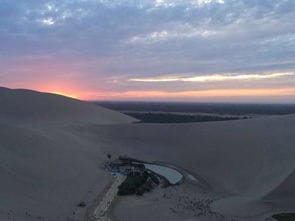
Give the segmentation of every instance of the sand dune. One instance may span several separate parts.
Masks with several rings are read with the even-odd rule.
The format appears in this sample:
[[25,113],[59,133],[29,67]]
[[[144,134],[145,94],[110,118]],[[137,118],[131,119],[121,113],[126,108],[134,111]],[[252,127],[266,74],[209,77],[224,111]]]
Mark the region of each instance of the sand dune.
[[88,123],[101,124],[124,123],[129,123],[135,120],[130,117],[108,109],[82,101],[71,99],[66,97],[53,94],[35,92],[28,90],[13,90],[6,88],[0,88],[0,105],[1,109],[0,114],[0,122],[4,123],[4,122],[17,124],[31,123],[37,123],[39,124],[43,122],[47,124],[56,122],[59,123]]
[[12,220],[11,213],[18,220],[39,220],[38,216],[44,217],[48,220],[66,220],[66,217],[72,217],[75,210],[75,216],[79,216],[79,211],[76,211],[78,202],[90,200],[96,196],[99,191],[103,189],[109,180],[109,175],[100,170],[100,165],[105,159],[105,155],[101,150],[100,143],[81,139],[65,129],[70,125],[88,125],[123,124],[132,122],[134,119],[122,114],[84,102],[56,95],[40,93],[26,90],[15,90],[0,88],[0,207],[0,220]]
[[[172,163],[188,170],[193,174],[200,176],[207,180],[217,192],[222,192],[228,196],[224,198],[213,207],[223,213],[246,215],[260,214],[262,212],[269,212],[272,208],[264,207],[265,203],[275,205],[278,199],[285,198],[294,199],[294,185],[295,151],[294,147],[295,139],[295,115],[279,117],[272,117],[242,121],[191,124],[159,125],[147,125],[141,124],[124,126],[124,131],[122,126],[108,127],[106,136],[112,137],[113,146],[118,146],[118,152],[127,153],[134,157],[146,156],[151,159]],[[255,210],[259,204],[264,211]],[[278,208],[282,209],[280,204]]]
[[[83,102],[55,95],[23,90],[0,89],[0,220],[11,220],[11,209],[18,220],[38,220],[38,216],[44,217],[48,220],[64,220],[68,217],[83,219],[85,210],[77,207],[78,201],[86,201],[88,206],[96,196],[102,192],[111,179],[109,175],[100,168],[101,163],[105,161],[107,152],[113,155],[125,154],[145,160],[162,161],[173,164],[206,181],[210,187],[206,194],[196,185],[184,184],[175,189],[174,197],[179,197],[186,194],[215,199],[210,208],[218,214],[244,216],[243,220],[259,220],[274,212],[284,210],[294,210],[295,188],[295,115],[236,121],[161,125],[157,124],[131,124],[134,119],[113,111]],[[208,220],[206,216],[197,218],[181,214],[174,214],[169,210],[169,206],[174,206],[174,201],[163,199],[154,193],[147,197],[135,200],[131,197],[117,203],[112,210],[115,217],[124,220],[143,220],[142,215],[157,208],[158,213],[154,215],[153,220],[162,220],[167,216],[171,220]],[[131,206],[137,209],[132,211]]]
[[[162,160],[168,157],[174,162],[181,165],[186,168],[194,171],[198,167],[201,174],[205,171],[204,176],[209,176],[212,171],[212,182],[217,181],[226,189],[234,193],[243,193],[251,196],[252,192],[256,197],[258,193],[264,195],[274,188],[263,186],[261,191],[257,189],[257,185],[255,185],[255,193],[251,188],[254,181],[247,178],[257,175],[257,182],[261,180],[261,184],[265,185],[270,182],[265,182],[266,178],[283,180],[293,171],[294,165],[292,160],[295,154],[294,143],[295,116],[290,116],[286,117],[272,117],[242,121],[189,124],[161,125],[153,125],[137,124],[133,125],[108,127],[108,132],[111,137],[116,137],[113,142],[128,143],[126,148],[132,149],[130,153],[134,152],[145,152],[158,155],[157,159]],[[259,177],[262,173],[266,177]],[[254,169],[258,175],[253,174]],[[277,176],[283,176],[281,179]],[[281,174],[284,170],[285,174]],[[120,150],[125,151],[125,148]]]

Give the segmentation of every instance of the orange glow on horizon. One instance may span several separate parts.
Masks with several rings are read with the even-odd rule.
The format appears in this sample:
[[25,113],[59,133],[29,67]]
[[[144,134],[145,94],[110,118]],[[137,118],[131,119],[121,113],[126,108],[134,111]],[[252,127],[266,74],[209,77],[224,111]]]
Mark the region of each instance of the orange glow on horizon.
[[215,89],[207,90],[185,91],[156,91],[158,90],[148,91],[149,90],[141,91],[137,90],[117,92],[115,91],[98,91],[76,86],[76,85],[55,84],[51,84],[41,85],[33,85],[27,88],[43,92],[52,93],[68,97],[83,100],[143,100],[147,99],[152,100],[163,100],[167,99],[174,100],[191,100],[204,99],[208,98],[208,100],[215,98],[222,101],[223,97],[224,99],[231,98],[240,99],[249,98],[262,97],[260,98],[287,96],[294,96],[294,102],[295,100],[295,87],[283,88],[261,88],[255,89],[251,88],[245,89]]
[[117,92],[113,92],[101,91],[95,92],[79,90],[48,90],[45,92],[53,93],[65,96],[72,98],[84,100],[118,100],[147,99],[145,98],[152,99],[182,99],[213,98],[238,97],[257,97],[280,96],[295,96],[295,88],[285,88],[271,89],[267,89],[261,88],[263,89],[214,89],[210,90],[190,91],[169,92],[165,91],[135,91]]
[[192,99],[199,98],[211,98],[234,97],[256,97],[279,96],[295,96],[295,88],[289,88],[267,89],[263,88],[261,89],[214,89],[210,90],[190,91],[169,92],[163,91],[137,91],[115,92],[107,92],[97,93],[96,96],[97,99],[119,99],[117,100],[124,99],[143,99],[148,98],[163,99],[167,98],[171,99],[192,98]]
[[76,95],[65,92],[55,91],[49,91],[49,93],[51,93],[64,96],[71,98],[78,99],[80,98]]
[[88,99],[89,97],[83,88],[83,87],[75,83],[71,82],[67,83],[68,82],[58,81],[59,82],[55,81],[48,80],[48,82],[36,82],[28,87],[29,88],[42,92],[55,94],[75,99],[82,99],[80,100]]

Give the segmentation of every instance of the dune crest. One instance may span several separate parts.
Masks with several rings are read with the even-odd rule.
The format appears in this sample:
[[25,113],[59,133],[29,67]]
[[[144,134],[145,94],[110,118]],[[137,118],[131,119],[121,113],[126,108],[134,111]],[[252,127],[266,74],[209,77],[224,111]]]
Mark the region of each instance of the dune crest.
[[0,123],[24,124],[45,123],[82,123],[105,124],[130,123],[136,120],[135,119],[120,113],[86,102],[54,94],[46,93],[42,93],[34,91],[21,89],[11,89],[0,87]]

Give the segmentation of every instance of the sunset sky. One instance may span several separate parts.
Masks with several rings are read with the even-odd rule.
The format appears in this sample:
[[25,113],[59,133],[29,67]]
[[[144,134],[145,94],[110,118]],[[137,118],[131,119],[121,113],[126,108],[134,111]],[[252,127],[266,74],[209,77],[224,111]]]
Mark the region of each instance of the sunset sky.
[[85,100],[133,100],[174,101],[231,102],[295,103],[295,0],[139,0],[57,0],[53,1],[33,0],[0,0],[0,86],[15,88],[25,88],[61,94]]

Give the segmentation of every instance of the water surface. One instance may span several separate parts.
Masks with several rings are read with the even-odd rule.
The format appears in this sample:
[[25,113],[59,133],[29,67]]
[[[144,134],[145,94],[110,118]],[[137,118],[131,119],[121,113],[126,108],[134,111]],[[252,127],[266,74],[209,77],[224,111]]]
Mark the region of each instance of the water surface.
[[146,168],[161,176],[165,177],[169,182],[171,184],[176,184],[182,180],[183,176],[182,174],[175,169],[165,166],[154,164],[144,164]]

